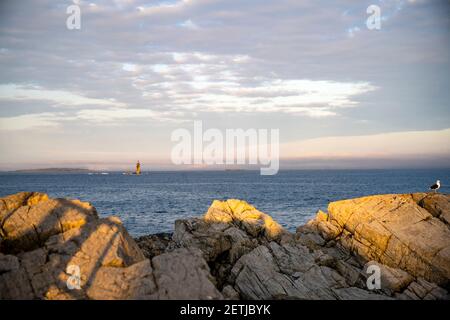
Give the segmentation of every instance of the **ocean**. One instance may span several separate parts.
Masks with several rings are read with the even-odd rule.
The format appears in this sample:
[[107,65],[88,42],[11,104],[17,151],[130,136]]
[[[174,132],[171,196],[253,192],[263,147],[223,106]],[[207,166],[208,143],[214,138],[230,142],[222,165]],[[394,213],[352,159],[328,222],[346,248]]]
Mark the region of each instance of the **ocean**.
[[291,232],[315,216],[318,209],[326,210],[328,202],[374,194],[425,192],[431,184],[440,178],[442,186],[439,192],[450,193],[450,169],[435,170],[308,170],[280,171],[276,176],[261,176],[258,171],[197,171],[175,172],[145,172],[140,176],[128,176],[113,172],[106,175],[33,173],[0,173],[0,197],[23,191],[37,191],[47,193],[52,197],[60,197],[78,199],[92,203],[97,209],[101,216],[119,216],[133,237],[155,233],[173,231],[175,220],[190,217],[200,217],[205,213],[214,199],[222,200],[232,198],[243,199],[262,211],[270,215]]

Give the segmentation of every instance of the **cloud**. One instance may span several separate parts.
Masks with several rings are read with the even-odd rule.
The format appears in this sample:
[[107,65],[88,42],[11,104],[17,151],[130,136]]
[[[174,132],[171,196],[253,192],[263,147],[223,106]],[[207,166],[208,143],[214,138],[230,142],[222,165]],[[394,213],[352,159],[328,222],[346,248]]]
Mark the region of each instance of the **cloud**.
[[[43,100],[50,101],[59,107],[81,107],[86,110],[80,111],[77,119],[85,120],[88,115],[102,114],[104,119],[114,119],[103,123],[114,122],[116,125],[119,119],[125,120],[129,119],[134,110],[145,112],[144,116],[163,121],[171,120],[179,121],[179,113],[188,114],[193,117],[199,113],[241,112],[250,113],[283,113],[316,118],[336,116],[342,108],[354,107],[358,105],[357,97],[376,90],[375,86],[367,82],[345,82],[326,80],[296,79],[282,79],[273,73],[254,77],[251,72],[260,62],[248,55],[213,54],[208,52],[192,51],[194,52],[165,52],[154,55],[153,63],[139,62],[124,62],[116,64],[97,62],[96,67],[116,74],[124,82],[124,86],[106,93],[111,97],[107,99],[90,98],[68,90],[53,90],[21,84],[0,85],[0,100],[22,101],[27,100]],[[104,110],[97,110],[99,106],[110,107],[124,107],[126,111],[108,109]],[[89,105],[93,106],[92,110],[86,109]]]
[[132,72],[136,71],[136,65],[135,65],[131,63],[124,63],[122,66],[122,68],[123,70]]
[[[367,82],[343,82],[324,80],[298,79],[282,79],[269,75],[258,78],[247,76],[246,69],[254,66],[255,61],[247,55],[216,55],[198,52],[174,52],[169,54],[173,57],[173,63],[166,64],[140,65],[141,72],[133,80],[133,86],[147,97],[165,97],[165,101],[159,101],[160,105],[172,110],[203,112],[243,112],[262,113],[279,112],[316,117],[334,116],[338,114],[338,109],[358,106],[356,97],[377,90],[375,86]],[[148,71],[156,73],[159,78],[149,76]]]
[[0,118],[0,131],[10,131],[25,130],[36,129],[38,128],[43,129],[54,128],[59,126],[61,122],[65,120],[64,115],[60,113],[39,113],[37,114],[28,114],[11,117],[4,117]]
[[178,1],[161,1],[155,4],[144,4],[137,7],[137,11],[142,15],[146,15],[165,14],[175,11],[180,11],[186,8],[190,4],[194,2],[193,0],[182,0]]
[[357,33],[361,31],[361,29],[359,27],[355,26],[356,27],[352,27],[348,28],[347,33],[348,37],[353,38],[356,34]]
[[148,109],[141,109],[119,108],[110,108],[106,109],[86,109],[78,111],[74,117],[74,119],[79,120],[86,121],[98,124],[107,124],[116,125],[128,120],[139,121],[151,120],[164,121],[183,121],[180,119],[174,119],[170,117],[166,113],[162,112],[158,112]]
[[180,27],[185,28],[192,30],[198,30],[199,28],[200,27],[196,24],[190,19],[188,19],[178,24]]
[[354,136],[339,136],[318,138],[286,143],[281,146],[281,157],[286,158],[333,157],[353,157],[362,158],[406,156],[429,155],[450,155],[450,128],[442,130],[415,131],[384,133],[368,135]]
[[126,104],[107,99],[99,99],[86,97],[72,92],[56,90],[50,90],[39,87],[14,84],[8,84],[4,85],[0,85],[0,100],[20,101],[31,100],[45,100],[50,101],[58,105],[67,106],[99,105],[123,107]]
[[[76,122],[80,124],[87,125],[91,124],[96,125],[115,126],[123,124],[130,124],[144,121],[173,122],[178,123],[190,120],[179,113],[173,113],[157,112],[152,110],[146,109],[112,108],[104,108],[102,109],[83,109],[73,112],[53,112],[30,114],[8,117],[0,117],[0,131],[9,131],[57,128],[64,124]],[[174,118],[175,114],[179,117]]]

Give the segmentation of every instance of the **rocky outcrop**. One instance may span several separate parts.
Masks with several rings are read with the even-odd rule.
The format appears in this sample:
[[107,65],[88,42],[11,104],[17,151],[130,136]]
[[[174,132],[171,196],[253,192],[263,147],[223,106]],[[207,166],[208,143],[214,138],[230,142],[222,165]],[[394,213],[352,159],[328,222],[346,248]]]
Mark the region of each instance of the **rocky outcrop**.
[[[237,200],[215,201],[203,218],[176,221],[173,243],[175,247],[199,248],[217,280],[218,287],[224,294],[232,289],[243,299],[405,299],[409,298],[432,299],[447,299],[450,260],[446,253],[450,246],[449,229],[445,219],[448,209],[449,196],[440,194],[412,194],[406,195],[384,195],[334,202],[329,205],[328,212],[319,211],[315,219],[298,228],[295,235],[288,234],[272,219],[245,202]],[[374,264],[379,268],[381,288],[369,288],[367,284],[371,274],[367,268]]]
[[281,239],[288,234],[283,228],[268,215],[259,211],[255,208],[244,201],[233,199],[222,201],[215,200],[203,218],[204,221],[211,224],[216,223],[222,223],[229,224],[241,229],[251,236],[269,241],[276,241]]
[[[315,250],[298,241],[271,218],[243,201],[237,200],[229,200],[223,202],[215,201],[202,219],[180,220],[176,222],[173,237],[174,245],[180,247],[197,248],[202,251],[204,257],[211,267],[212,273],[217,279],[218,287],[225,297],[230,297],[229,292],[242,299],[339,299],[343,298],[378,299],[385,299],[389,297],[361,289],[346,280],[347,273],[340,274],[336,269],[339,265],[338,258],[351,260],[351,253],[333,248],[335,257],[326,252],[328,250]],[[357,273],[361,275],[363,265],[358,265]],[[324,245],[325,241],[317,234],[321,240],[317,241]]]
[[47,195],[34,193],[21,193],[1,199],[0,216],[1,220],[0,287],[0,299],[186,299],[219,299],[223,297],[216,288],[207,263],[203,260],[201,251],[193,249],[177,249],[170,253],[161,254],[150,260],[146,258],[141,250],[122,225],[119,219],[114,217],[99,219],[95,210],[90,204],[74,200],[49,199]]
[[[321,214],[307,225],[316,230],[327,239],[336,239],[348,250],[367,260],[374,260],[391,267],[404,270],[415,277],[420,277],[443,286],[448,286],[450,275],[450,230],[445,220],[447,214],[449,199],[447,195],[429,194],[407,194],[403,195],[390,195],[372,196],[330,203],[327,217]],[[434,215],[426,209],[432,210]]]
[[[204,216],[176,221],[173,234],[150,235],[133,240],[117,218],[100,219],[92,205],[75,200],[49,199],[47,195],[36,193],[21,193],[0,200],[0,299],[265,299],[449,299],[450,259],[449,196],[441,194],[380,195],[329,203],[328,212],[319,211],[316,217],[303,226],[298,227],[295,234],[289,233],[268,215],[241,200],[214,201]],[[80,272],[79,284],[75,276],[78,267]],[[381,281],[374,280],[377,271]]]

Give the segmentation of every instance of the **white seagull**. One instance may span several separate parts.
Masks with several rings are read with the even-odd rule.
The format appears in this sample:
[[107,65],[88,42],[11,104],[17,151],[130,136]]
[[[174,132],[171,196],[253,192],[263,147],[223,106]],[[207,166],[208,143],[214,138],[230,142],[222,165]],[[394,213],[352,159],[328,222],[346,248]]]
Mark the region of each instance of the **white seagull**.
[[436,183],[431,186],[430,185],[430,189],[434,191],[435,192],[439,189],[441,185],[440,184],[440,180],[437,180]]

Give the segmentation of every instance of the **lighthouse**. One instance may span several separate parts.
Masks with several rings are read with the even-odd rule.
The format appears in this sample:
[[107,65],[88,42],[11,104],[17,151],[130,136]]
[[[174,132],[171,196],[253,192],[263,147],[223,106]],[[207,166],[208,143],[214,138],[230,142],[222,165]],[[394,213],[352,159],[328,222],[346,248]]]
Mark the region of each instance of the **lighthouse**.
[[136,169],[135,173],[136,175],[140,175],[141,173],[141,165],[139,161],[138,161],[136,165]]

